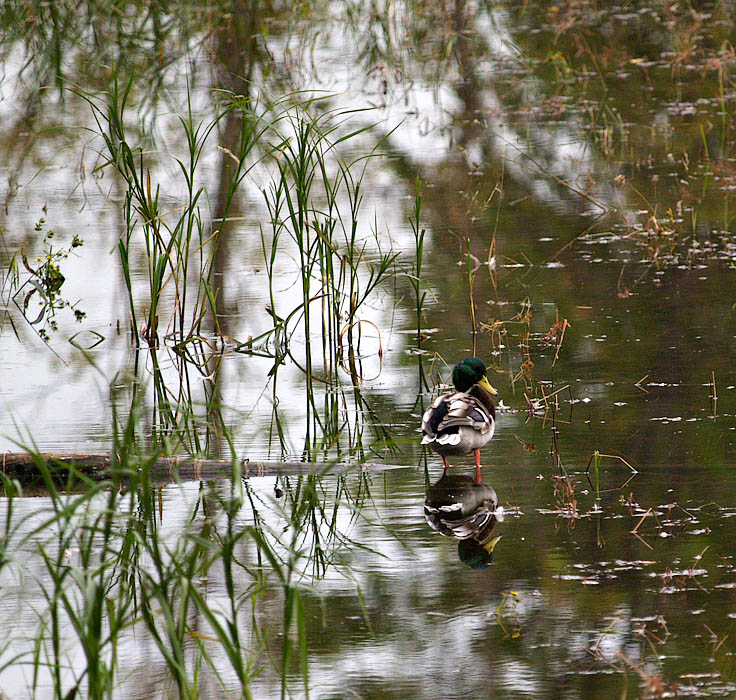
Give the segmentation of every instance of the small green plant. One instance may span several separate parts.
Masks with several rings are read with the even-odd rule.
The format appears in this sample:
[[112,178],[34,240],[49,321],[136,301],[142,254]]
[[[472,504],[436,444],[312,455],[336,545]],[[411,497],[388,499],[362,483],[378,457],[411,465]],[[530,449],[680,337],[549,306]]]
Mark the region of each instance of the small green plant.
[[[596,449],[591,456],[586,466],[585,474],[591,487],[596,493],[596,503],[600,506],[601,493],[607,491],[617,491],[622,489],[626,486],[634,479],[638,472],[626,459],[618,455],[611,455],[601,453]],[[599,473],[601,464],[604,458],[615,460],[614,464],[623,464],[630,472],[628,476],[619,486],[601,491],[600,486],[600,477]],[[590,476],[591,466],[593,467],[593,481]]]
[[508,591],[501,594],[501,601],[493,613],[494,618],[501,629],[505,639],[518,639],[521,635],[521,624],[518,612],[518,607],[521,600],[519,593],[515,591]]
[[[86,316],[85,312],[78,308],[77,303],[73,303],[62,296],[62,287],[67,279],[61,269],[62,262],[76,249],[85,244],[78,235],[74,235],[68,246],[54,247],[52,242],[57,234],[52,230],[48,230],[43,239],[43,251],[35,260],[36,268],[31,264],[25,254],[20,257],[29,276],[17,290],[13,297],[16,304],[29,324],[36,329],[40,337],[47,343],[50,338],[49,333],[58,330],[57,313],[67,307],[71,310],[77,322],[82,322]],[[45,221],[42,217],[35,225],[35,231],[42,233]],[[31,310],[31,303],[34,299],[38,301],[39,310]]]
[[593,462],[594,480],[596,496],[596,506],[600,508],[600,493],[599,472],[599,468],[601,456],[599,451],[597,449],[593,454]]

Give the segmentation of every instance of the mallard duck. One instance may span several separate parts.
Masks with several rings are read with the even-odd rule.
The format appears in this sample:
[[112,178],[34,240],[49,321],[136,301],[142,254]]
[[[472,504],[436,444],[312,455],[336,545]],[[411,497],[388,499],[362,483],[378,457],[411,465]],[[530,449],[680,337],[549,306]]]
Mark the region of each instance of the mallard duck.
[[444,472],[439,481],[427,489],[424,507],[425,519],[432,529],[443,535],[459,539],[458,548],[458,555],[462,561],[472,568],[477,569],[485,568],[491,564],[493,557],[493,550],[501,537],[491,535],[502,511],[498,507],[498,499],[495,491],[492,487],[466,475],[449,475]]
[[477,357],[469,357],[454,367],[452,377],[456,392],[440,396],[424,414],[422,420],[423,444],[427,444],[442,457],[445,475],[449,467],[447,456],[460,456],[474,453],[476,469],[476,481],[480,483],[480,449],[493,437],[495,426],[495,409],[492,398],[498,391],[488,382],[486,365]]

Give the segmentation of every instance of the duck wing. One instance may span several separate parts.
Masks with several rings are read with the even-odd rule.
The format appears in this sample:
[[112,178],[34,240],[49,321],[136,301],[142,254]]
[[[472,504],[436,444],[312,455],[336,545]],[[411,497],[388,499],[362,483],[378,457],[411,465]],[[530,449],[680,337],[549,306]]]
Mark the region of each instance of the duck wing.
[[439,397],[425,413],[422,420],[423,443],[431,442],[444,433],[457,433],[459,426],[469,426],[483,433],[491,431],[494,426],[494,418],[491,411],[477,397],[465,392],[457,392]]

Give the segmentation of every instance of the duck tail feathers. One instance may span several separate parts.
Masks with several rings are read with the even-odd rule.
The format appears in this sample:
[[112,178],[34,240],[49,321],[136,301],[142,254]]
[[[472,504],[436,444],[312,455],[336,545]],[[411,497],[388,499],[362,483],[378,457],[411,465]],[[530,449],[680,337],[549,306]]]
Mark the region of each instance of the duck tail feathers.
[[456,445],[460,444],[461,440],[461,436],[459,432],[454,433],[447,433],[440,435],[437,439],[437,443],[445,445]]

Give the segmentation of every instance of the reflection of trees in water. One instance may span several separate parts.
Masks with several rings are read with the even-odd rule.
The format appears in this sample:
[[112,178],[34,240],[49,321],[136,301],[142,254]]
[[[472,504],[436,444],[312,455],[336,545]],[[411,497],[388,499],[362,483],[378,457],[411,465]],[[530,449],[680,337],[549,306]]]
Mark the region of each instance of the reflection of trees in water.
[[[54,123],[64,79],[88,90],[106,89],[111,65],[140,74],[136,90],[142,133],[160,122],[159,106],[180,111],[176,72],[189,61],[188,81],[199,99],[203,83],[241,95],[279,93],[329,79],[330,62],[343,63],[337,47],[356,46],[360,91],[392,109],[404,98],[410,111],[406,128],[437,124],[424,141],[402,142],[400,131],[389,142],[399,156],[388,165],[397,181],[410,184],[418,173],[429,186],[424,201],[432,221],[427,260],[442,312],[451,298],[452,311],[429,322],[458,338],[468,331],[467,304],[453,266],[463,246],[454,237],[470,236],[475,256],[485,260],[499,201],[487,202],[504,175],[498,232],[502,256],[545,260],[551,251],[537,239],[553,234],[562,246],[590,223],[576,215],[591,209],[591,203],[549,175],[600,198],[601,182],[621,173],[643,196],[622,185],[622,205],[607,191],[607,205],[667,208],[682,200],[697,207],[696,237],[714,222],[724,228],[721,191],[696,192],[695,166],[716,158],[722,142],[717,64],[707,67],[728,28],[717,13],[707,23],[679,11],[670,21],[665,4],[628,20],[616,19],[604,8],[589,16],[587,3],[526,3],[524,13],[460,2],[391,4],[392,14],[384,16],[374,6],[351,5],[349,21],[324,18],[334,7],[236,3],[214,10],[179,4],[128,4],[126,21],[105,12],[109,4],[19,3],[5,3],[0,13],[5,64],[19,67],[14,96],[17,111],[2,127],[6,158],[17,172],[55,138],[59,144],[70,137],[37,134],[41,126]],[[559,578],[582,553],[561,547],[553,526],[520,520],[519,538],[498,548],[505,555],[503,581],[493,577],[500,567],[491,567],[484,586],[468,586],[466,568],[448,572],[433,591],[413,572],[392,587],[379,575],[364,584],[377,643],[365,644],[364,612],[353,596],[330,596],[330,616],[344,625],[322,637],[312,671],[328,673],[350,645],[361,668],[370,668],[376,649],[403,660],[407,639],[433,640],[457,629],[449,648],[419,643],[416,657],[438,669],[431,678],[454,682],[458,657],[466,658],[469,677],[492,656],[499,664],[520,662],[550,697],[588,688],[580,676],[566,673],[571,662],[589,659],[584,650],[605,633],[611,615],[622,621],[612,648],[630,652],[642,642],[636,630],[653,608],[644,578],[620,571],[617,585],[582,594],[561,586]],[[516,271],[503,273],[501,296],[554,300],[573,324],[566,343],[575,347],[557,370],[601,382],[600,396],[607,396],[603,381],[673,378],[680,382],[677,408],[700,406],[707,398],[702,385],[704,358],[722,358],[733,337],[730,303],[713,303],[713,289],[731,290],[731,272],[711,269],[708,288],[689,269],[671,272],[664,281],[676,294],[641,288],[626,299],[615,300],[619,278],[629,275],[622,252],[637,249],[630,240],[612,240],[590,248],[596,257],[621,263],[595,267],[568,254],[565,268],[537,269],[523,280]],[[692,444],[686,431],[669,433],[650,421],[631,438],[632,413],[605,409],[606,449],[615,441],[632,461],[660,471],[679,490],[681,463],[697,452],[705,463],[727,464],[722,436]],[[221,226],[214,278],[225,279],[238,252],[222,219],[241,117],[233,111],[220,123],[218,164],[211,188],[214,226]],[[525,643],[539,646],[531,656],[491,635],[479,639],[468,654],[463,635],[478,624],[478,610],[494,609],[508,581],[526,585],[520,617]],[[632,559],[629,519],[604,522],[610,550]],[[661,403],[675,404],[663,391],[653,390],[643,405],[644,420],[664,414]],[[577,424],[562,428],[562,439],[588,440],[588,411],[576,414]],[[396,398],[384,392],[372,404],[380,417],[396,415]],[[224,335],[234,306],[219,284],[218,309]],[[705,42],[688,55],[687,30],[700,21]],[[534,308],[535,329],[545,331],[554,321],[554,311]],[[593,318],[606,343],[574,335]],[[484,276],[478,273],[477,299],[493,297]],[[439,133],[442,146],[427,157],[422,147]],[[218,406],[221,375],[216,373],[211,403]],[[373,682],[395,692],[396,675]],[[620,679],[597,681],[620,695]],[[314,617],[321,619],[324,599],[312,601]],[[78,105],[66,94],[62,108],[72,114]],[[403,612],[406,629],[396,630],[395,611]],[[609,322],[598,318],[602,308],[619,317]],[[410,545],[418,549],[428,544],[418,534]],[[19,133],[29,129],[38,136],[23,140]],[[600,226],[621,222],[618,212]],[[541,488],[533,491],[537,503],[546,496]],[[247,206],[236,200],[231,215]],[[731,177],[726,163],[719,174]]]
[[[425,122],[446,135],[447,154],[419,169],[427,182],[442,190],[433,213],[435,227],[486,240],[491,213],[484,207],[504,168],[504,204],[529,196],[532,216],[562,217],[595,207],[574,191],[591,192],[608,207],[616,204],[616,194],[610,184],[621,159],[639,158],[638,147],[652,148],[647,132],[656,123],[672,124],[668,101],[718,95],[718,65],[703,68],[705,81],[684,81],[676,88],[665,65],[648,65],[667,57],[681,75],[699,59],[715,60],[727,34],[717,11],[708,22],[662,3],[627,16],[581,2],[563,9],[553,2],[530,3],[519,9],[458,0],[442,4],[413,1],[379,7],[354,2],[339,10],[318,3],[296,6],[236,1],[209,8],[182,4],[128,3],[124,20],[105,3],[87,2],[82,13],[70,3],[6,3],[0,18],[5,33],[2,47],[6,61],[16,56],[22,108],[16,111],[15,130],[30,118],[43,119],[44,85],[59,88],[66,82],[88,89],[104,89],[113,72],[139,74],[140,112],[153,122],[161,99],[177,110],[175,88],[179,70],[188,63],[188,80],[195,91],[204,83],[247,96],[255,84],[262,95],[332,84],[335,56],[354,47],[357,64],[346,72],[364,96],[394,109],[403,101],[410,109],[409,122],[421,130]],[[235,142],[237,114],[231,114],[221,127],[222,146]],[[684,126],[690,152],[700,146],[700,128]],[[224,182],[229,158],[222,152],[219,182]],[[421,95],[426,92],[436,98],[433,107]],[[700,37],[703,49],[687,50]],[[214,214],[221,208],[220,197],[214,197]],[[412,153],[413,162],[422,162],[422,156]],[[666,154],[656,145],[658,159]],[[393,148],[405,150],[397,140]]]
[[[5,80],[16,110],[3,128],[11,172],[16,172],[53,137],[37,134],[41,127],[53,124],[59,103],[72,114],[78,108],[72,96],[60,88],[69,83],[87,90],[105,90],[114,74],[136,73],[137,124],[147,139],[156,138],[162,103],[171,111],[181,110],[181,68],[199,101],[206,85],[241,95],[279,96],[286,90],[333,84],[347,78],[362,98],[385,105],[388,113],[407,108],[406,131],[426,132],[427,139],[404,143],[401,131],[389,137],[389,147],[399,156],[388,164],[394,177],[408,185],[418,173],[428,186],[424,202],[432,233],[426,248],[429,268],[446,269],[460,258],[466,238],[476,259],[486,261],[493,231],[499,236],[497,263],[547,260],[550,248],[537,240],[552,235],[562,243],[581,233],[592,219],[576,215],[597,209],[579,191],[615,209],[599,226],[631,225],[630,207],[658,208],[657,215],[681,201],[697,209],[692,224],[699,233],[722,221],[724,194],[712,188],[704,196],[696,191],[695,164],[721,153],[720,85],[731,86],[727,49],[719,53],[729,35],[722,5],[714,6],[711,18],[661,2],[626,13],[588,3],[534,2],[518,8],[459,1],[441,4],[416,1],[382,6],[354,3],[338,8],[315,2],[307,5],[231,2],[214,8],[179,4],[128,3],[124,19],[106,3],[88,2],[81,9],[73,3],[5,3],[0,14],[2,59],[10,69]],[[222,220],[241,116],[232,110],[219,125],[218,164],[211,193],[213,227],[219,231],[213,274],[217,307],[224,335],[234,307],[224,292],[230,261],[237,257],[228,224]],[[595,270],[597,285],[589,285],[590,265],[567,266],[546,277],[547,298],[594,303],[619,289],[620,268]],[[539,270],[517,283],[519,272],[500,270],[501,296],[526,295]],[[465,301],[438,322],[455,336],[469,325]],[[443,274],[435,283],[441,300],[462,295],[460,276]],[[597,253],[604,259],[632,247],[629,241],[614,240]],[[439,137],[442,146],[427,157],[421,145]],[[479,272],[477,298],[493,297]],[[639,318],[652,318],[646,307],[632,297]],[[208,92],[208,110],[217,110],[218,93]],[[236,191],[231,214],[242,211]],[[611,184],[618,174],[626,176],[620,186]],[[36,137],[18,138],[27,127]],[[676,225],[676,235],[686,229],[687,222]]]

